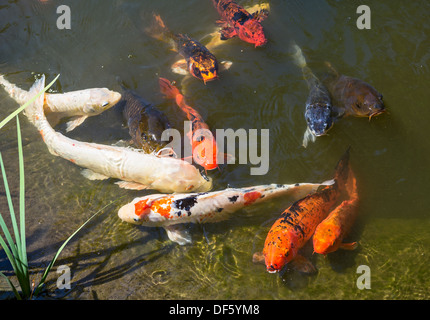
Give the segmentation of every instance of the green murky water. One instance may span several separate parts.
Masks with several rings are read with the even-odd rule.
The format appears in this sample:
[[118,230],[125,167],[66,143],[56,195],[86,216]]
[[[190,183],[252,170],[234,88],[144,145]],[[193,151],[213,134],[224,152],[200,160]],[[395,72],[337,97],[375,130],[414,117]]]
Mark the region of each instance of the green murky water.
[[[90,216],[109,202],[123,196],[123,200],[109,207],[93,221],[65,248],[56,265],[69,265],[72,275],[72,289],[68,291],[57,289],[55,271],[48,279],[46,298],[90,299],[430,299],[430,222],[428,193],[430,144],[428,140],[428,86],[430,78],[429,23],[430,5],[428,1],[370,1],[372,23],[370,31],[356,28],[358,2],[326,0],[288,1],[270,1],[271,15],[263,22],[269,42],[265,48],[256,48],[237,39],[230,40],[212,52],[221,60],[233,60],[233,67],[218,80],[205,85],[197,80],[188,81],[186,89],[189,103],[198,109],[212,129],[270,129],[270,170],[265,176],[250,176],[250,165],[229,165],[220,172],[211,172],[215,189],[271,183],[290,183],[331,179],[336,162],[348,146],[352,146],[351,163],[357,176],[361,201],[360,216],[349,237],[360,244],[356,251],[338,251],[325,258],[309,254],[319,273],[309,277],[287,269],[283,274],[268,274],[263,265],[254,265],[251,260],[253,253],[262,249],[266,234],[274,220],[291,203],[291,199],[281,199],[236,214],[229,220],[214,224],[189,226],[194,244],[181,247],[169,241],[163,229],[127,225],[117,217],[117,210],[123,203],[153,191],[129,191],[118,188],[112,181],[89,181],[79,174],[80,168],[49,153],[40,136],[22,115],[26,179],[27,229],[30,265],[37,280],[61,243]],[[159,93],[157,81],[159,75],[181,82],[182,76],[171,73],[170,67],[179,57],[165,44],[149,37],[142,32],[152,12],[158,12],[173,31],[187,33],[198,40],[214,31],[218,15],[209,0],[166,1],[119,0],[99,1],[60,1],[0,0],[0,73],[23,88],[28,89],[38,74],[45,74],[48,82],[61,73],[53,91],[63,92],[93,87],[106,87],[119,91],[118,77],[166,113],[179,129],[183,120],[176,106],[164,100]],[[286,52],[291,38],[301,46],[313,71],[320,75],[325,71],[324,61],[331,61],[341,73],[357,77],[369,82],[383,94],[389,112],[373,119],[346,118],[336,123],[328,136],[322,137],[305,149],[300,146],[306,126],[303,115],[308,90],[300,71]],[[79,140],[110,144],[128,137],[119,114],[113,109],[94,117],[66,136]],[[17,172],[16,127],[13,120],[0,131],[0,150],[6,163],[15,201],[18,194]],[[58,30],[56,8],[63,3],[71,8],[71,30]],[[371,289],[359,290],[356,285],[359,265],[367,265],[371,271]],[[17,105],[0,89],[0,119],[16,109]],[[3,214],[8,212],[4,190],[0,188],[0,209]],[[0,270],[10,275],[11,269],[0,251]],[[5,281],[0,280],[1,297],[7,297]],[[252,5],[260,1],[238,1],[244,5]],[[55,129],[64,133],[64,125]]]

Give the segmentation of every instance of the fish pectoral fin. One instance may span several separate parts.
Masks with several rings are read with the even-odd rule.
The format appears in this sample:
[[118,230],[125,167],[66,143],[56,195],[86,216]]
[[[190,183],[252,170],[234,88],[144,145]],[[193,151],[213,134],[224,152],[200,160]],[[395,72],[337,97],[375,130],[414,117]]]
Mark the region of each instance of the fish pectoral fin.
[[245,6],[244,9],[249,12],[249,13],[254,14],[260,11],[267,11],[268,14],[270,11],[270,4],[268,3],[260,3],[262,4],[258,4],[251,6]]
[[82,124],[87,118],[89,116],[83,115],[81,116],[77,116],[70,118],[73,120],[68,121],[66,124],[66,132],[69,132],[73,130],[78,126]]
[[176,224],[177,225],[172,225],[164,227],[170,240],[179,244],[180,245],[184,245],[192,243],[192,241],[191,237],[186,229],[184,225]]
[[221,35],[220,39],[222,40],[226,40],[234,37],[237,36],[237,33],[234,27],[225,27],[220,30]]
[[255,252],[252,257],[252,262],[256,264],[264,264],[265,262],[265,258],[263,252]]
[[110,177],[104,175],[99,173],[97,173],[89,169],[85,169],[81,171],[81,174],[85,177],[90,180],[104,180],[110,178]]
[[116,142],[112,144],[112,146],[126,148],[131,146],[132,144],[130,141],[126,141],[121,139]]
[[221,61],[220,64],[220,70],[224,71],[230,69],[231,65],[232,67],[233,62],[231,61]]
[[294,259],[294,260],[290,262],[291,267],[298,271],[299,272],[307,274],[315,273],[317,271],[313,264],[307,259],[301,255],[297,255]]
[[219,26],[220,27],[225,27],[229,24],[224,20],[220,19],[215,21],[215,25]]
[[341,243],[339,247],[340,248],[346,250],[354,250],[358,247],[358,243],[357,242],[353,242],[351,243]]
[[115,182],[120,188],[132,190],[141,190],[148,189],[148,186],[136,182],[124,181],[117,181],[119,182]]
[[187,63],[185,59],[181,59],[174,63],[171,67],[172,72],[182,75],[188,75],[188,67]]
[[310,130],[308,126],[305,132],[303,140],[302,145],[305,149],[307,146],[309,141],[315,142],[316,141],[316,137]]

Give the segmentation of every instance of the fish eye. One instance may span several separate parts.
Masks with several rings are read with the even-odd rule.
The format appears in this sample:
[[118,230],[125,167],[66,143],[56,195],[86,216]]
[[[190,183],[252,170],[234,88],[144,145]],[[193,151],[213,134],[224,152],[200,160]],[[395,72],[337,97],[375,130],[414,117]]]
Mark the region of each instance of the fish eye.
[[108,105],[110,103],[108,102],[103,102],[102,105],[102,107],[104,107]]
[[136,222],[139,222],[141,220],[138,218],[134,218],[135,223]]

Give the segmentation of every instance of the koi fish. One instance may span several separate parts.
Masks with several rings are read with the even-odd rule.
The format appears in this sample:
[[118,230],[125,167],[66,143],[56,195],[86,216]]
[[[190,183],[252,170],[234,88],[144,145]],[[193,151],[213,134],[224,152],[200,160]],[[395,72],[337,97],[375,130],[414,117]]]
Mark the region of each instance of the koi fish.
[[[155,189],[161,192],[178,192],[207,191],[211,189],[212,181],[203,177],[197,168],[190,164],[179,159],[168,157],[158,157],[153,154],[148,154],[136,149],[111,146],[101,144],[81,142],[64,136],[53,129],[45,117],[43,110],[43,94],[36,101],[25,109],[25,113],[30,122],[35,126],[41,135],[51,154],[62,157],[81,167],[86,168],[82,173],[87,178],[93,180],[101,180],[111,178],[121,179],[116,184],[123,188],[136,190],[149,189]],[[44,74],[33,86],[29,91],[32,96],[43,90],[45,82]]]
[[215,7],[223,19],[216,22],[222,27],[220,40],[226,40],[238,36],[241,40],[255,45],[255,47],[266,45],[267,41],[261,22],[268,16],[268,11],[264,10],[251,14],[241,6],[231,0],[212,0]]
[[[92,88],[64,93],[44,93],[44,110],[47,117],[52,126],[55,127],[62,118],[72,117],[67,123],[66,132],[71,131],[84,122],[88,117],[98,115],[103,112],[112,107],[122,98],[120,93],[103,88]],[[22,105],[31,98],[28,91],[19,88],[5,79],[4,76],[0,75],[0,83],[14,100],[19,104]]]
[[207,170],[212,170],[218,168],[217,157],[218,154],[216,141],[209,129],[209,127],[204,121],[201,115],[194,109],[186,104],[184,97],[180,92],[178,88],[173,85],[166,78],[160,78],[159,81],[161,92],[169,99],[175,99],[178,106],[186,115],[189,121],[191,121],[191,130],[188,134],[188,138],[191,140],[193,158],[195,162]]
[[145,100],[135,92],[122,86],[123,92],[121,101],[117,104],[118,108],[122,108],[123,115],[129,129],[129,133],[135,146],[150,152],[159,151],[163,144],[161,138],[163,131],[171,128],[171,126],[166,115],[154,106]]
[[292,47],[295,52],[294,55],[294,61],[302,69],[303,76],[307,83],[309,88],[309,94],[306,103],[305,116],[307,127],[305,134],[304,133],[303,145],[306,149],[309,140],[315,142],[316,138],[326,134],[328,130],[332,128],[336,116],[334,108],[332,105],[330,94],[324,84],[316,77],[308,66],[305,58],[300,47],[293,42]]
[[[215,50],[216,48],[222,44],[226,44],[226,41],[220,39],[220,32],[218,27],[217,27],[214,32],[210,33],[203,38],[209,38],[209,42],[208,42],[204,45],[211,51]],[[270,4],[268,3],[259,3],[249,7],[250,6],[245,6],[244,8],[247,12],[251,14],[255,13],[259,11],[263,12],[267,12],[267,15],[270,11]]]
[[322,190],[309,195],[297,201],[287,208],[275,222],[268,233],[264,245],[263,254],[267,271],[271,273],[280,271],[285,265],[295,259],[299,256],[301,260],[305,260],[298,252],[305,244],[313,234],[318,225],[329,213],[331,209],[336,203],[341,195],[342,187],[345,184],[348,174],[349,149],[337,164],[334,180],[334,184],[327,186]]
[[351,180],[352,187],[348,192],[350,198],[344,201],[330,213],[328,217],[321,222],[317,227],[313,236],[313,242],[314,252],[321,254],[325,254],[336,251],[339,248],[350,250],[357,248],[357,242],[347,243],[341,243],[350,230],[356,218],[358,203],[358,196],[356,184],[356,179],[351,169],[347,180]]
[[191,242],[191,239],[181,224],[188,223],[208,223],[221,221],[227,219],[230,214],[244,207],[277,197],[291,195],[297,199],[315,190],[322,185],[329,185],[333,183],[332,180],[318,184],[308,183],[286,184],[274,184],[258,186],[246,188],[230,188],[219,191],[198,193],[165,195],[166,194],[154,194],[137,198],[120,208],[118,212],[120,219],[126,222],[152,227],[163,227],[167,232],[169,239],[182,245]]
[[385,112],[385,108],[382,95],[374,88],[369,84],[359,79],[339,74],[332,66],[329,62],[326,63],[334,75],[328,78],[328,88],[334,100],[344,111],[342,116],[369,117],[369,121],[373,117]]
[[186,60],[181,60],[176,63],[173,68],[175,69],[179,68],[180,69],[185,66],[189,73],[196,78],[204,81],[204,83],[216,79],[218,76],[218,63],[216,57],[203,45],[197,41],[191,38],[186,34],[180,34],[182,33],[175,34],[168,29],[159,15],[154,14],[154,18],[155,22],[151,28],[147,29],[148,33],[155,38],[169,42],[173,44],[173,50],[179,53]]

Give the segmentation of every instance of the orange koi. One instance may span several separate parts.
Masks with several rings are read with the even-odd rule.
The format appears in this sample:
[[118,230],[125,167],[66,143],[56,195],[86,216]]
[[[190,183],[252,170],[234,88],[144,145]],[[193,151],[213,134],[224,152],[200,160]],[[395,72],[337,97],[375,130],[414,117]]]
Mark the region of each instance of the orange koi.
[[335,183],[319,191],[309,195],[293,203],[289,208],[285,210],[271,228],[267,236],[264,247],[263,254],[266,266],[268,272],[278,272],[288,263],[300,256],[298,252],[310,238],[318,225],[329,213],[331,209],[337,202],[342,192],[341,186],[345,184],[348,174],[349,149],[338,163],[336,167],[336,171],[334,179]]
[[252,14],[232,0],[212,0],[214,5],[223,19],[217,22],[223,27],[221,30],[221,40],[226,40],[237,36],[243,41],[254,44],[255,47],[262,46],[268,42],[265,36],[261,22],[267,17],[268,13],[265,9]]
[[218,168],[217,157],[218,154],[216,141],[209,129],[209,127],[204,121],[201,115],[194,109],[186,104],[184,97],[176,86],[175,86],[168,80],[164,78],[160,78],[159,81],[161,92],[169,99],[175,99],[178,106],[186,115],[188,119],[192,122],[191,132],[188,133],[192,146],[192,152],[194,161],[201,166],[205,168],[205,170],[212,170]]
[[339,248],[350,250],[357,248],[357,242],[347,243],[341,243],[350,230],[356,218],[358,203],[358,196],[356,184],[356,179],[351,169],[350,171],[348,180],[350,180],[352,185],[348,191],[350,199],[344,201],[330,213],[328,217],[321,222],[317,227],[313,236],[313,242],[314,252],[321,254],[325,254],[336,251]]

